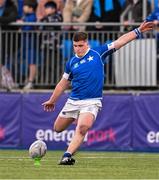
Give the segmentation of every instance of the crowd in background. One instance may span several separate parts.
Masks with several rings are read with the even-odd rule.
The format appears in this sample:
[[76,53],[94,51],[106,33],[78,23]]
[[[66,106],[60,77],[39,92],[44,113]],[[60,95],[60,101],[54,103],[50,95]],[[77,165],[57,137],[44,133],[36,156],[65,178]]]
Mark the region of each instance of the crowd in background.
[[[0,0],[0,22],[3,30],[11,30],[14,28],[6,25],[11,22],[23,23],[24,22],[41,22],[50,23],[62,22],[66,23],[73,22],[77,23],[88,22],[96,22],[97,26],[90,26],[86,27],[82,26],[60,26],[62,27],[54,26],[47,26],[39,27],[43,30],[50,30],[51,32],[49,40],[56,42],[54,30],[61,30],[65,31],[69,30],[78,31],[115,31],[119,31],[119,26],[101,26],[99,22],[120,22],[120,16],[129,5],[131,5],[132,15],[131,22],[126,16],[124,22],[126,30],[130,23],[137,22],[142,22],[143,2],[142,0]],[[33,42],[32,46],[26,47],[24,44],[23,49],[23,53],[28,48],[28,52],[23,54],[23,59],[28,58],[29,70],[29,76],[27,80],[26,86],[24,88],[28,89],[33,87],[33,82],[35,78],[36,72],[36,64],[35,60],[36,53],[34,53],[37,45]],[[158,25],[159,15],[158,0],[146,0],[147,12],[147,21],[154,20]],[[10,37],[7,37],[8,42],[6,42],[6,37],[2,35],[2,40],[4,42],[1,49],[2,53],[1,58],[2,59],[0,67],[3,67],[5,58],[4,56],[11,54],[11,49],[6,46],[9,45]],[[20,31],[34,30],[35,26],[22,26]],[[24,34],[22,41],[25,42],[29,40],[31,41],[32,37],[28,37]],[[14,45],[13,47],[13,54],[14,52]],[[43,39],[46,40],[46,38]]]
[[[37,23],[43,21],[45,18],[45,23],[47,18],[47,22],[75,22],[79,23],[86,22],[120,22],[120,16],[122,12],[126,9],[128,5],[131,5],[132,9],[132,17],[131,22],[140,22],[144,19],[142,19],[142,13],[143,1],[141,0],[0,0],[6,2],[6,4],[9,3],[11,7],[12,1],[16,6],[18,15],[16,16],[16,20],[25,18],[26,15],[33,14],[33,12],[27,11],[26,13],[26,6],[28,6],[28,9],[32,7],[35,14],[36,19]],[[146,0],[147,2],[147,15],[149,15],[153,10],[158,8],[158,0]],[[64,28],[67,29],[72,29],[79,30],[77,26],[73,27],[68,26]],[[94,29],[100,30],[105,29],[103,30],[107,30],[106,27],[101,27],[99,26]],[[48,9],[54,9],[54,12],[50,11],[50,13]],[[54,18],[49,18],[47,17],[52,17],[50,16],[57,16]],[[28,18],[30,19],[25,19],[28,21],[32,21],[32,19]],[[125,18],[125,24],[129,23]],[[109,26],[108,31],[109,29],[113,30]],[[82,30],[84,29],[79,29]]]

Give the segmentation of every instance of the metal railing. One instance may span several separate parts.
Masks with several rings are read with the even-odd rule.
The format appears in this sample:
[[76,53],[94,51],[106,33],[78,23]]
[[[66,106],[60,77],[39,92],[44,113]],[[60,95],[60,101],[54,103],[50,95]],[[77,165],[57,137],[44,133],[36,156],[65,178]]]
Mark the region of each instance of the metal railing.
[[[40,30],[45,26],[58,26],[62,27],[70,25],[83,26],[94,26],[99,24],[91,23],[81,23],[83,24],[72,23],[68,24],[60,23],[47,24],[43,23],[24,23],[22,24],[14,23],[10,26],[22,26],[27,25],[36,27],[36,30],[27,31],[17,30],[13,30],[8,31],[2,30],[0,32],[0,46],[1,48],[0,63],[6,66],[11,73],[16,84],[21,88],[23,87],[28,79],[29,75],[29,68],[32,64],[36,64],[36,75],[34,81],[34,87],[41,89],[56,87],[55,86],[62,76],[64,69],[66,61],[73,55],[72,42],[71,40],[74,32],[72,31],[66,31],[62,28],[60,31],[44,30]],[[104,88],[113,88],[120,87],[120,81],[117,82],[120,73],[116,71],[118,70],[119,63],[117,63],[117,58],[119,61],[133,61],[131,58],[131,53],[135,54],[142,60],[142,64],[137,64],[137,60],[134,60],[134,64],[132,68],[132,62],[128,63],[126,68],[123,62],[120,64],[126,72],[131,71],[137,66],[141,65],[141,70],[139,66],[138,68],[139,74],[146,77],[146,72],[148,69],[147,65],[143,66],[143,65],[152,60],[150,55],[148,61],[146,61],[147,54],[151,54],[148,52],[153,52],[155,60],[153,60],[153,70],[151,67],[149,74],[150,75],[155,72],[155,83],[148,83],[148,84],[140,82],[138,84],[126,82],[128,83],[124,84],[122,80],[121,87],[145,87],[158,86],[157,81],[157,60],[157,54],[156,37],[155,32],[151,32],[145,34],[142,40],[136,40],[141,42],[136,46],[135,44],[127,49],[123,48],[121,52],[115,55],[113,55],[105,59],[105,63],[104,70],[105,68]],[[123,34],[119,31],[88,31],[89,37],[89,42],[91,47],[94,48],[94,47],[107,42],[113,41]],[[102,23],[99,25],[108,26],[115,26],[119,28],[124,25],[120,23]],[[146,49],[147,43],[146,39],[149,39],[149,49]],[[130,25],[134,27],[139,25],[138,22]],[[144,75],[140,74],[140,71],[144,71]],[[133,46],[133,52],[130,50]],[[142,70],[145,66],[146,70]],[[136,74],[130,73],[134,76]],[[139,75],[135,78],[139,78]],[[129,77],[131,79],[134,77]],[[140,53],[142,50],[142,54]]]

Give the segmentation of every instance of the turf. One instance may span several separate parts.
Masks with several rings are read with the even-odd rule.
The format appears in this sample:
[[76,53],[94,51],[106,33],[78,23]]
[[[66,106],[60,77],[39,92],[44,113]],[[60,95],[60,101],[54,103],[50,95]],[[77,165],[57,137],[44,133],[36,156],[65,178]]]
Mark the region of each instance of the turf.
[[56,165],[58,161],[63,152],[52,151],[48,151],[45,157],[41,161],[41,166],[35,166],[33,160],[28,157],[28,151],[8,150],[0,150],[0,179],[159,179],[159,154],[155,153],[136,153],[104,152],[79,152],[75,157],[77,163],[73,166],[62,166]]

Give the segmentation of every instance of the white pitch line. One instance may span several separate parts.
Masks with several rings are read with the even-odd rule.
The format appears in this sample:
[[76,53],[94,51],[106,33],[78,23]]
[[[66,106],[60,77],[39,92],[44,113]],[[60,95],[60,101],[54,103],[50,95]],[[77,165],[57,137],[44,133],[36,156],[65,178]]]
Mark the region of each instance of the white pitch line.
[[124,156],[108,157],[102,156],[104,157],[81,157],[79,158],[88,159],[97,159],[95,158],[102,159],[126,159],[131,158],[135,159],[148,158],[155,158],[156,160],[156,157],[152,157],[148,156],[150,157],[140,156],[136,157]]
[[[134,159],[141,159],[145,158],[150,159],[148,158],[154,159],[158,158],[156,156],[152,157],[153,156],[146,156],[142,155],[140,156],[133,156],[135,157],[129,156],[112,156],[114,157],[108,156],[92,156],[82,157],[78,156],[75,158],[84,159],[131,159],[129,158]],[[17,160],[31,159],[30,157],[12,157],[14,156],[10,157],[6,157],[0,156],[0,159],[9,159],[7,160],[12,159],[19,159]],[[56,159],[59,157],[54,157],[48,156],[50,157],[44,157],[43,160],[48,161],[52,159]],[[157,156],[159,156],[158,154]]]

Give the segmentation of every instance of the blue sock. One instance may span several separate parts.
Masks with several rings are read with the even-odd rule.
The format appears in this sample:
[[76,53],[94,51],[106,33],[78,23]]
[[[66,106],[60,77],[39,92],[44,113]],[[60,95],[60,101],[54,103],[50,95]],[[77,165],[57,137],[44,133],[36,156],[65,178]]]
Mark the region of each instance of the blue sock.
[[65,152],[63,156],[64,157],[71,157],[73,155],[71,153],[67,152]]

